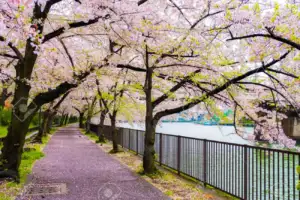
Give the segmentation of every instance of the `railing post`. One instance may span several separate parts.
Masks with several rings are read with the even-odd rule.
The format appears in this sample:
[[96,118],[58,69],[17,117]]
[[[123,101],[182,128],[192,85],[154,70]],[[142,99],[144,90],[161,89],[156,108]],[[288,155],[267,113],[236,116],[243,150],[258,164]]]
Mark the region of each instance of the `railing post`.
[[138,130],[136,130],[136,153],[138,156],[139,152],[138,154],[139,150],[138,148],[139,144],[138,146],[139,140],[138,141],[139,135],[138,137],[139,134]]
[[177,152],[177,167],[178,175],[180,175],[180,169],[181,161],[180,163],[181,159],[180,160],[181,156],[181,136],[179,136],[181,135],[177,136],[178,143],[177,148],[178,149]]
[[247,184],[248,182],[247,178],[248,179],[247,175],[248,177],[248,168],[247,170],[248,164],[247,166],[248,160],[248,156],[247,152],[248,148],[247,145],[244,145],[244,200],[247,200],[247,194],[248,190],[247,192],[248,186]]
[[122,134],[121,133],[122,137],[121,135],[122,139],[122,148],[124,148],[124,129],[123,128],[121,129],[122,131],[121,130]]
[[163,156],[162,150],[163,152],[162,143],[162,134],[159,134],[160,138],[160,145],[159,149],[160,147],[159,154],[159,164],[162,165],[162,154]]
[[129,134],[128,139],[129,139],[128,148],[130,151],[130,142],[131,144],[130,139],[130,135],[131,131],[132,130],[128,129],[128,136]]
[[207,161],[207,141],[205,138],[203,141],[203,177],[204,187],[206,187],[207,175],[207,165],[206,167],[207,163],[206,165]]

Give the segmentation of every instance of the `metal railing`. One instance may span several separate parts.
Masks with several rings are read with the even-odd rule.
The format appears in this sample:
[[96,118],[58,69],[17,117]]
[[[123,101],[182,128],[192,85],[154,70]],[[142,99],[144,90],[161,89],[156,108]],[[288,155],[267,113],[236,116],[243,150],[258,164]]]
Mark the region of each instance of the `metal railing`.
[[[296,172],[296,168],[300,163],[300,153],[274,149],[214,141],[187,137],[156,133],[155,144],[155,149],[157,154],[156,161],[160,164],[175,170],[180,174],[183,174],[198,180],[207,185],[211,186],[240,199],[266,200],[273,199],[281,199],[285,200],[292,199],[300,199],[300,191],[296,191],[296,185],[300,177]],[[118,128],[118,143],[127,149],[134,151],[138,154],[143,155],[144,147],[144,137],[145,131],[122,128]],[[111,131],[109,126],[105,126],[103,132],[106,138],[111,140]],[[91,130],[97,134],[98,125],[91,125]]]

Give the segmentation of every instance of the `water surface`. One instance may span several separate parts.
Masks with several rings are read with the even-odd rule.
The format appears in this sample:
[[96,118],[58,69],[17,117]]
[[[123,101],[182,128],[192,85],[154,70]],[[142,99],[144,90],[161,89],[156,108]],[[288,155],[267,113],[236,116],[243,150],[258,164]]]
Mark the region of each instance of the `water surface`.
[[[156,132],[174,135],[179,135],[189,137],[204,139],[219,141],[236,143],[241,144],[249,144],[249,142],[238,135],[234,133],[235,131],[233,126],[219,126],[215,125],[211,126],[203,125],[192,123],[187,123],[174,122],[170,123],[162,123],[157,126],[156,131]],[[145,128],[144,124],[134,124],[130,125],[129,123],[118,123],[118,126],[121,127],[141,130],[145,130]],[[251,127],[244,127],[244,130],[249,133],[253,132],[253,128]]]

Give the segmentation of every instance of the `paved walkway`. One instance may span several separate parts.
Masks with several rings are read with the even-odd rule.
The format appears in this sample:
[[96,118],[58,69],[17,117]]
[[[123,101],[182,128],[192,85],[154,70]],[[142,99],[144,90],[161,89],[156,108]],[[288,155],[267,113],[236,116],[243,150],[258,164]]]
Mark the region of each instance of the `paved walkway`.
[[150,200],[168,199],[160,191],[149,183],[137,176],[126,167],[100,149],[100,148],[86,137],[82,135],[76,127],[60,128],[55,135],[51,139],[44,151],[46,155],[43,159],[37,161],[33,169],[33,173],[29,177],[30,183],[37,184],[42,184],[53,183],[57,184],[64,183],[67,187],[67,194],[52,195],[23,196],[18,199],[25,200],[30,199],[37,200],[41,199],[46,200],[100,200],[104,199],[117,200],[115,199],[130,200]]

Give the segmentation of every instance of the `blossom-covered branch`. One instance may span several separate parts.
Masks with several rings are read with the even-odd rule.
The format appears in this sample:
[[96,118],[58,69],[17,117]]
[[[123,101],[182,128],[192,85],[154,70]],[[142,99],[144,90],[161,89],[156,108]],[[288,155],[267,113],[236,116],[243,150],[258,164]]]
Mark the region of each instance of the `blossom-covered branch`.
[[86,22],[83,21],[71,23],[68,24],[68,27],[64,27],[58,28],[58,29],[46,34],[43,39],[42,43],[44,43],[58,36],[59,36],[64,33],[67,29],[71,29],[83,27],[97,23],[99,20],[100,19],[108,19],[109,17],[109,15],[107,15],[103,17],[97,17]]
[[242,36],[234,36],[230,30],[229,31],[231,38],[227,39],[227,41],[238,40],[253,38],[258,37],[269,38],[286,44],[291,46],[292,47],[297,49],[300,50],[300,44],[297,43],[291,40],[280,36],[275,34],[270,27],[265,27],[268,33],[268,34],[259,33],[255,34],[251,34]]
[[182,106],[176,107],[177,108],[168,109],[159,112],[155,114],[155,119],[158,120],[165,116],[181,112],[190,108],[204,101],[208,98],[223,91],[228,88],[232,85],[237,83],[242,80],[254,74],[262,72],[284,59],[291,52],[286,52],[286,53],[282,55],[279,59],[275,59],[267,64],[262,64],[262,66],[258,68],[249,71],[228,81],[224,84],[218,87],[203,95],[199,98]]

